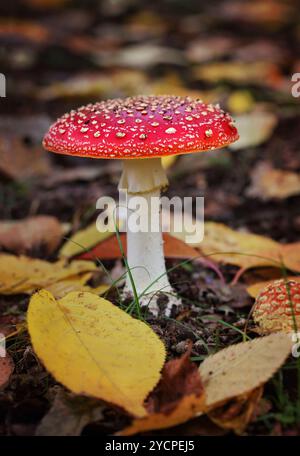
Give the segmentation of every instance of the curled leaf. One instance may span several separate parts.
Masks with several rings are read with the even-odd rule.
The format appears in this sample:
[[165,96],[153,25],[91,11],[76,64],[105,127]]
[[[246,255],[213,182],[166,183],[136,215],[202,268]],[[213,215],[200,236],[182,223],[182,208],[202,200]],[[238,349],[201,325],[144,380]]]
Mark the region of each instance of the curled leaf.
[[8,353],[6,352],[5,356],[1,356],[3,355],[1,346],[2,344],[2,337],[0,333],[0,356],[0,390],[6,386],[14,369],[14,364],[12,359]]
[[238,434],[241,434],[245,429],[249,422],[251,421],[261,399],[263,392],[263,387],[260,387],[247,394],[240,396],[223,406],[212,411],[208,414],[209,418],[217,425],[222,428],[232,430]]

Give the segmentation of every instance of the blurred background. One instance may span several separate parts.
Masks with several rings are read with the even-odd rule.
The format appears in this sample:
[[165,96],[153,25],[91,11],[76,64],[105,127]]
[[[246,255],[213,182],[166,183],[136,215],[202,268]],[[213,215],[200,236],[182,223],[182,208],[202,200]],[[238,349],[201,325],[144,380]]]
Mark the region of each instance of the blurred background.
[[206,218],[226,223],[231,226],[267,235],[282,242],[292,242],[299,239],[300,231],[300,99],[292,96],[292,74],[300,71],[300,10],[298,0],[226,0],[222,1],[176,0],[147,1],[143,0],[11,0],[0,4],[0,72],[6,76],[6,98],[0,98],[0,218],[16,220],[39,214],[53,215],[63,222],[71,223],[74,231],[95,217],[95,200],[102,195],[116,195],[121,163],[116,162],[65,157],[47,153],[42,149],[41,142],[44,133],[56,118],[72,108],[102,99],[147,94],[170,94],[200,97],[206,102],[219,103],[235,117],[241,136],[239,143],[226,150],[203,154],[188,155],[167,163],[171,184],[169,194],[183,196],[206,196]]

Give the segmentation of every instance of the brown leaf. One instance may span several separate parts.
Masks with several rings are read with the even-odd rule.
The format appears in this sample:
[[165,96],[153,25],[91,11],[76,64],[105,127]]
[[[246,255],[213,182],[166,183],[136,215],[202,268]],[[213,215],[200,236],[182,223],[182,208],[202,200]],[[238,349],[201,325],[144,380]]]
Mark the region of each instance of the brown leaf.
[[180,358],[167,362],[163,369],[161,379],[158,385],[151,394],[146,404],[146,407],[149,414],[143,418],[133,420],[132,424],[120,432],[119,435],[130,435],[151,430],[168,428],[184,422],[202,413],[204,409],[204,397],[202,384],[197,365],[189,361],[191,349],[191,345],[187,352]]
[[76,436],[80,435],[83,428],[89,423],[100,420],[103,416],[104,406],[98,401],[66,392],[62,389],[59,389],[57,393],[52,406],[47,414],[43,418],[37,427],[35,435],[40,436]]
[[41,43],[45,42],[49,39],[50,35],[48,30],[40,24],[36,22],[30,21],[24,21],[11,19],[9,20],[5,19],[0,21],[0,36],[4,39],[9,39],[14,40],[18,39],[24,41],[24,40],[36,43]]
[[11,315],[1,315],[0,318],[0,334],[2,334],[6,337],[7,337],[11,334],[16,332],[14,331],[17,331],[17,325],[21,322],[21,318],[19,316]]
[[190,362],[191,348],[191,343],[189,349],[179,358],[167,362],[162,371],[161,379],[158,385],[150,396],[146,406],[149,413],[153,413],[162,412],[167,414],[176,407],[178,400],[183,396],[194,394],[199,395],[202,393],[203,389],[198,369],[196,364]]
[[[9,179],[20,181],[35,177],[42,177],[50,175],[52,169],[50,155],[45,152],[42,147],[42,139],[52,120],[47,115],[35,114],[36,115],[18,116],[5,115],[0,117],[0,153],[1,157],[0,168],[0,174]],[[21,83],[20,91],[15,94],[16,98],[28,96],[28,89]]]
[[214,410],[208,414],[209,418],[217,425],[222,428],[235,431],[234,432],[240,435],[244,431],[250,421],[251,421],[261,399],[263,392],[263,387],[260,387],[247,394],[238,397],[221,407]]
[[[117,237],[113,236],[105,240],[99,244],[90,251],[79,256],[78,259],[90,260],[94,260],[97,258],[102,260],[105,259],[116,259],[122,257]],[[198,251],[182,241],[173,237],[166,233],[163,234],[164,244],[164,249],[165,257],[170,258],[184,259],[187,258],[195,258],[200,256]],[[126,256],[127,247],[126,234],[122,233],[120,236],[120,241]]]
[[49,254],[55,251],[61,241],[63,234],[63,230],[61,225],[55,217],[47,216],[37,216],[18,221],[4,221],[0,222],[0,247],[18,254],[24,254],[43,246],[48,254]]
[[224,2],[221,8],[221,14],[231,20],[252,23],[256,26],[260,24],[264,26],[268,25],[273,27],[282,25],[288,20],[293,11],[292,2],[284,2],[280,0],[264,0],[263,2],[260,0],[242,0],[244,1],[233,0]]
[[262,161],[251,171],[251,184],[246,191],[246,194],[251,197],[255,197],[265,201],[272,199],[284,199],[300,193],[300,173],[296,173],[273,168],[272,164]]
[[[0,357],[0,390],[4,388],[5,388],[14,369],[14,364],[12,359],[8,353],[7,352],[5,357]],[[0,335],[0,342],[2,346],[2,337],[4,337]]]

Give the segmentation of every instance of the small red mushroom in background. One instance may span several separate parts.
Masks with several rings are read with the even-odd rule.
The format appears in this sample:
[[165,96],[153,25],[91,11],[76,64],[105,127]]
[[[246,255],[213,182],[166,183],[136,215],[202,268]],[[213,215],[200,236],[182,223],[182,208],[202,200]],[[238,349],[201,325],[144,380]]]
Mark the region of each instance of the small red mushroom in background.
[[[224,147],[238,139],[238,134],[231,117],[217,106],[208,105],[199,100],[194,100],[188,97],[166,96],[141,96],[129,98],[109,100],[84,106],[65,115],[56,121],[44,138],[43,145],[47,150],[58,153],[91,158],[114,159],[123,159],[124,166],[119,188],[127,192],[128,207],[132,198],[138,195],[144,197],[149,208],[152,197],[160,198],[161,189],[168,185],[168,180],[161,163],[161,157],[172,155],[200,152]],[[142,305],[148,305],[152,313],[157,313],[157,296],[161,293],[167,294],[170,300],[165,313],[170,314],[173,305],[180,305],[180,300],[176,295],[169,282],[166,270],[163,251],[163,243],[161,229],[157,232],[133,232],[129,226],[127,230],[127,259],[131,274],[127,278],[124,294],[133,295],[133,280]],[[159,218],[159,209],[156,205],[156,209],[147,210],[146,216],[155,223]]]
[[300,330],[300,283],[292,280],[287,281],[283,279],[272,282],[267,285],[260,293],[257,298],[254,306],[253,317],[255,322],[256,322],[263,333],[268,333],[280,331],[285,331],[289,332]]

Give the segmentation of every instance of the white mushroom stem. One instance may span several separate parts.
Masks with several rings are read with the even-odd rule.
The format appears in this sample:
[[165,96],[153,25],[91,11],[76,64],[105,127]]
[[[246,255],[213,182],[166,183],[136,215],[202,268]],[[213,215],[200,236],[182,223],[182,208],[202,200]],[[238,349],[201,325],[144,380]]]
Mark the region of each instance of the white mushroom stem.
[[160,210],[160,190],[168,185],[168,180],[159,158],[153,159],[137,159],[124,161],[124,167],[118,190],[127,191],[127,261],[131,274],[127,273],[126,283],[124,291],[125,295],[134,296],[134,287],[139,297],[140,305],[148,305],[152,313],[158,314],[157,300],[160,292],[168,294],[168,303],[166,314],[170,314],[173,304],[178,305],[180,301],[176,297],[168,279],[164,257]]

